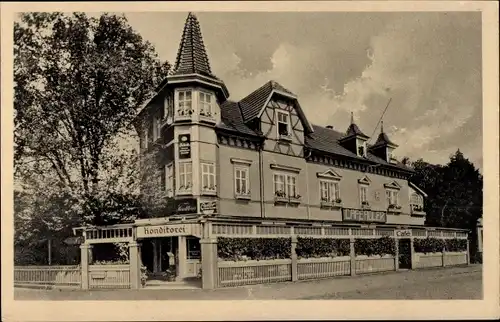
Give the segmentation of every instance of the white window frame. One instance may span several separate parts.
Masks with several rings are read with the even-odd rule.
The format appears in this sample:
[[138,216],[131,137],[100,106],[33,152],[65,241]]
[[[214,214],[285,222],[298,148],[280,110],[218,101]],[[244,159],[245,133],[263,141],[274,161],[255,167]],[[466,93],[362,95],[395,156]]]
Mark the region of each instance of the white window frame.
[[[273,172],[273,193],[276,198],[284,198],[288,199],[293,198],[299,199],[300,197],[298,186],[298,175],[294,173],[278,172]],[[283,196],[278,196],[276,193],[280,191],[285,193]],[[282,182],[278,182],[277,178],[281,177],[283,180]],[[282,189],[277,189],[278,184],[284,188]],[[294,195],[291,195],[292,186],[294,191],[293,190]],[[293,183],[292,185],[292,181],[294,181]]]
[[174,186],[173,188],[174,182],[173,177],[174,173],[173,168],[173,163],[168,163],[170,164],[165,165],[165,191],[168,197],[172,197],[174,192]]
[[[363,202],[367,202],[368,207],[369,206],[368,195],[368,190],[369,186],[365,184],[360,184],[358,189],[359,191],[359,200],[361,205],[363,206]],[[363,192],[364,190],[364,194]]]
[[[250,195],[250,177],[249,175],[250,171],[249,166],[241,165],[236,165],[238,166],[234,166],[234,189],[236,197],[249,197]],[[245,174],[244,178],[240,175],[243,173]],[[243,181],[244,183],[244,188],[243,185]]]
[[[203,91],[199,91],[198,98],[199,96],[199,112],[200,116],[210,118],[214,118],[215,116],[214,109],[213,94],[208,92]],[[209,101],[207,103],[206,99],[208,97]]]
[[[185,117],[190,118],[193,113],[194,109],[193,108],[193,99],[194,91],[191,89],[181,89],[176,92],[176,108],[175,115],[178,117]],[[188,93],[190,94],[190,98],[186,99]],[[181,93],[183,97],[181,98]],[[191,113],[188,112],[191,111]],[[180,113],[183,112],[183,114]]]
[[[190,193],[192,192],[193,182],[193,173],[192,162],[190,161],[183,161],[178,163],[179,168],[178,171],[179,175],[178,184],[178,192],[182,194],[183,193]],[[186,170],[190,169],[190,171]]]
[[[291,138],[292,133],[291,132],[291,126],[290,113],[287,111],[276,109],[276,129],[278,138],[283,138],[287,139]],[[287,128],[287,135],[280,134],[279,127],[280,124],[286,124]],[[280,115],[285,115],[286,117],[286,122],[280,121]]]
[[393,205],[398,206],[399,206],[399,190],[395,189],[386,189],[386,200],[387,206]]
[[326,203],[337,203],[337,200],[340,199],[340,188],[338,180],[319,179],[320,189],[320,201]]
[[215,194],[217,190],[216,175],[216,170],[215,163],[213,162],[201,161],[200,164],[201,172],[200,170],[201,176],[201,189],[203,193],[213,193]]
[[153,142],[155,142],[160,138],[161,130],[161,118],[158,114],[154,114],[156,115],[153,115],[153,121],[152,119],[153,125]]

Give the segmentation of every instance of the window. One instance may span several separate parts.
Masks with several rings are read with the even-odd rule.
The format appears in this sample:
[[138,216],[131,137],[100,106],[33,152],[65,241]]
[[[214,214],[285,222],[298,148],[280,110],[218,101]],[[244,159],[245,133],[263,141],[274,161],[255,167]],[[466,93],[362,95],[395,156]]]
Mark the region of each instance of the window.
[[165,191],[167,192],[167,196],[170,197],[174,196],[173,195],[173,165],[171,164],[165,166]]
[[164,100],[164,119],[171,120],[171,119],[173,115],[173,108],[172,97],[170,94],[166,96]]
[[191,191],[192,185],[192,163],[190,162],[182,162],[180,163],[179,164],[179,183],[178,190],[181,191]]
[[291,174],[287,174],[275,173],[273,177],[274,185],[274,192],[276,197],[287,198],[285,197],[292,198],[299,198],[297,187],[297,177]]
[[190,116],[192,113],[192,93],[189,89],[189,91],[179,91],[178,94],[178,111],[177,115],[180,116]]
[[332,203],[336,202],[340,199],[339,186],[338,182],[331,181],[327,180],[320,180],[320,191],[321,201],[323,202]]
[[245,195],[249,195],[250,193],[249,180],[249,171],[248,167],[235,167],[234,171],[235,185],[235,194],[238,196]]
[[278,136],[282,137],[289,137],[291,133],[290,134],[289,127],[289,114],[286,112],[281,111],[277,111]]
[[367,205],[368,203],[367,196],[368,192],[367,194],[368,187],[364,185],[362,185],[359,187],[360,197],[360,201],[362,205]]
[[213,117],[214,112],[212,109],[212,95],[208,93],[202,92],[199,93],[200,101],[200,115],[208,117]]
[[208,191],[211,192],[215,192],[216,188],[215,167],[216,166],[212,163],[201,163],[202,171],[202,190],[206,192]]
[[386,193],[387,203],[389,206],[394,205],[398,206],[398,199],[399,191],[395,190],[386,190]]
[[159,139],[161,131],[161,118],[157,115],[156,114],[153,118],[153,142]]

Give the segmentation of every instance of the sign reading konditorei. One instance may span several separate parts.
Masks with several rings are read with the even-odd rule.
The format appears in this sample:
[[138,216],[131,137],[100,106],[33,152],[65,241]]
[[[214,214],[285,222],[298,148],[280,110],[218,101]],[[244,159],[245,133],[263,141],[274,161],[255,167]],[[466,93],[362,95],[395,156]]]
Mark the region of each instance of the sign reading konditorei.
[[344,208],[342,211],[344,221],[368,222],[375,222],[386,223],[386,212],[382,211],[377,211],[357,209],[348,209]]
[[192,234],[192,224],[177,224],[173,225],[169,225],[147,226],[137,227],[137,238],[159,237],[164,236],[186,236]]
[[178,148],[179,158],[182,159],[187,159],[191,158],[191,147],[190,134],[182,134],[178,136]]

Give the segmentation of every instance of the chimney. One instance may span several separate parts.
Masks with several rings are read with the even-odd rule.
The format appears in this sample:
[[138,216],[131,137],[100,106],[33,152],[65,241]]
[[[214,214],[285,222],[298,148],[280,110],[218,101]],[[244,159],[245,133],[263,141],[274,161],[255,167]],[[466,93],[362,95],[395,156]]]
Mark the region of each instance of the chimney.
[[331,125],[327,125],[326,128],[329,129],[333,129],[333,126]]

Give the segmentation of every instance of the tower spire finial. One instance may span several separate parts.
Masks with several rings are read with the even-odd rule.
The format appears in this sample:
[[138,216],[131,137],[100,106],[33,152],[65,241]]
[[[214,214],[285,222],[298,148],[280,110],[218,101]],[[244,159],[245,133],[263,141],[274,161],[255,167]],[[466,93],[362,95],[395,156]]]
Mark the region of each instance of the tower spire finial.
[[384,133],[383,124],[383,119],[381,122],[381,133]]
[[354,114],[351,110],[351,124],[354,124]]

